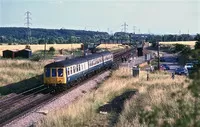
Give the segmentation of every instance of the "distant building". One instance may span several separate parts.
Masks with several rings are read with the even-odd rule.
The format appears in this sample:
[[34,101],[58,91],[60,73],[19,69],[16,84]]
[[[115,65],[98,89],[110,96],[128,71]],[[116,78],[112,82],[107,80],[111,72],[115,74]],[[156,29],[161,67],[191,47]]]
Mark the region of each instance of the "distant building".
[[4,50],[3,53],[3,58],[14,58],[18,57],[25,58],[30,58],[32,55],[32,51],[28,49],[24,49],[22,50]]
[[3,53],[3,58],[15,58],[16,56],[16,52],[17,54],[18,50],[4,50]]
[[30,58],[32,55],[32,51],[29,49],[25,49],[21,50],[20,49],[17,53],[16,51],[16,57],[26,58]]

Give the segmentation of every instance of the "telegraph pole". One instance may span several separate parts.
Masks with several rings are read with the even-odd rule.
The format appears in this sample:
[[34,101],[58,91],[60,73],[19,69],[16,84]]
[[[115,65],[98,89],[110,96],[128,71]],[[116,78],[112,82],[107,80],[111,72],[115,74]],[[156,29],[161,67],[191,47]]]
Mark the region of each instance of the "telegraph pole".
[[30,16],[31,14],[32,13],[28,11],[26,12],[25,13],[25,17],[26,15],[25,19],[26,21],[25,25],[27,26],[27,38],[29,45],[31,41],[30,42],[31,32],[30,25],[31,25],[33,24],[29,21],[32,20]]
[[158,41],[157,43],[157,48],[158,60],[158,66],[157,64],[158,67],[159,72],[160,70],[160,45]]
[[44,51],[44,61],[46,58],[46,46],[47,44],[45,40]]
[[127,28],[128,24],[127,26],[126,21],[122,26],[125,33],[127,32]]

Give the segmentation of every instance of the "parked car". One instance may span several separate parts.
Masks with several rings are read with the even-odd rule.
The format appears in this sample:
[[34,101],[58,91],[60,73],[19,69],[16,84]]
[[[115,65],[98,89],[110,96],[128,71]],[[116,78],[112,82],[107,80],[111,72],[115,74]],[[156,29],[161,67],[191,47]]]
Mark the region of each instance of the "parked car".
[[170,70],[170,69],[169,65],[165,64],[161,64],[161,68],[163,68],[163,70]]
[[165,62],[165,58],[164,57],[160,57],[160,62]]
[[194,64],[192,65],[196,65],[200,63],[198,60],[193,60],[190,62]]
[[188,70],[187,69],[183,67],[180,67],[175,69],[175,74],[182,75],[188,75]]
[[185,68],[187,68],[189,70],[193,68],[193,63],[186,63]]

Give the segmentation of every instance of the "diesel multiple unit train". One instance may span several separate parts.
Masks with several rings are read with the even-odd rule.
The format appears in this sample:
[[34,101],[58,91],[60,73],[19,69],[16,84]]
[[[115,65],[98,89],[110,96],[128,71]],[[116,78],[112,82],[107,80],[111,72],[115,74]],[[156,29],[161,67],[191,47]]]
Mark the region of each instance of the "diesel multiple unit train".
[[105,51],[106,52],[97,53],[89,55],[66,60],[52,63],[49,64],[44,67],[44,84],[49,87],[58,87],[69,86],[74,82],[78,81],[78,80],[86,77],[93,73],[94,73],[107,68],[111,68],[113,64],[113,55],[111,52]]

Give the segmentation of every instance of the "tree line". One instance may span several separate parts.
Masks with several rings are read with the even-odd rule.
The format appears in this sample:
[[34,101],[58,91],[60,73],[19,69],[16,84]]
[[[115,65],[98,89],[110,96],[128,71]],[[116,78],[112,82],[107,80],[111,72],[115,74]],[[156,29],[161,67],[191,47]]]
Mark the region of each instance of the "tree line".
[[29,43],[34,44],[42,44],[47,43],[51,44],[58,43],[56,44],[71,43],[91,43],[106,42],[125,43],[123,42],[133,43],[137,42],[146,41],[152,43],[154,43],[160,41],[193,41],[194,39],[194,35],[185,34],[177,35],[171,35],[173,34],[166,35],[162,35],[142,34],[135,34],[131,33],[117,32],[112,35],[110,35],[106,32],[90,31],[80,30],[60,29],[50,29],[32,28],[30,29],[31,35],[30,39],[28,39],[28,30],[27,28],[19,27],[0,27],[0,43],[10,43],[25,44]]

